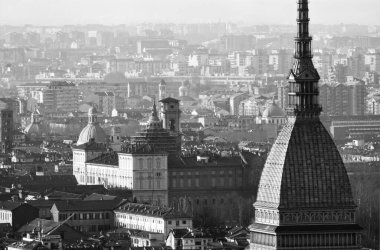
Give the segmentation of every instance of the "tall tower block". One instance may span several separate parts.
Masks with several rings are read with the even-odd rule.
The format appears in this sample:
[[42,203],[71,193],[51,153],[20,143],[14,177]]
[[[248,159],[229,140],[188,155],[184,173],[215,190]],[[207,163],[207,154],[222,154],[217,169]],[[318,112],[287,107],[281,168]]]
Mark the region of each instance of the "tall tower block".
[[251,232],[251,249],[263,250],[276,249],[360,249],[360,235],[361,227],[355,223],[355,205],[348,176],[344,165],[339,153],[331,137],[320,121],[319,117],[321,110],[318,100],[318,82],[320,78],[312,62],[311,39],[309,32],[309,14],[308,0],[297,0],[298,16],[297,20],[298,32],[295,41],[295,47],[294,64],[288,77],[289,84],[288,99],[288,121],[281,131],[268,156],[261,177],[256,200],[254,204],[255,214],[254,223],[249,227]]

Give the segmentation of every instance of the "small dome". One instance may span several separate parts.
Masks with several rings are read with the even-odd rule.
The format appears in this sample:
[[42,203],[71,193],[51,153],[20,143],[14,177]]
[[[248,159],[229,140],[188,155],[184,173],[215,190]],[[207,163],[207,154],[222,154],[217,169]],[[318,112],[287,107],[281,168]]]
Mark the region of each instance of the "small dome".
[[119,72],[112,72],[108,74],[104,77],[104,82],[107,84],[125,84],[127,83],[127,79],[123,73]]
[[89,124],[85,127],[82,130],[79,136],[77,143],[77,145],[81,145],[87,143],[91,141],[91,139],[94,139],[95,142],[100,143],[106,143],[107,141],[107,137],[103,129],[97,123],[95,124]]
[[166,85],[166,82],[162,79],[160,82],[160,84],[161,86]]
[[89,142],[93,139],[95,142],[100,143],[106,143],[107,141],[107,137],[104,131],[99,125],[97,121],[97,111],[95,107],[91,107],[88,112],[89,121],[88,122],[87,126],[83,128],[79,136],[77,143],[77,145],[81,145]]
[[274,103],[272,103],[268,108],[267,107],[263,113],[263,117],[284,117],[286,116],[285,111],[276,104]]

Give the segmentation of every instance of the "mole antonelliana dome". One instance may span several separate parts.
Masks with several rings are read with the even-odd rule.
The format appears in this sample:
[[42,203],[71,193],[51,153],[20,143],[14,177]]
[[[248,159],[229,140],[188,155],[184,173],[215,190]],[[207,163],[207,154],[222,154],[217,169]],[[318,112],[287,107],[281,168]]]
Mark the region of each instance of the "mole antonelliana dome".
[[91,107],[88,112],[88,122],[87,126],[83,128],[79,136],[77,143],[77,145],[81,145],[86,143],[90,141],[93,138],[95,142],[100,143],[106,143],[107,141],[107,137],[104,131],[99,125],[97,121],[97,111],[95,107]]

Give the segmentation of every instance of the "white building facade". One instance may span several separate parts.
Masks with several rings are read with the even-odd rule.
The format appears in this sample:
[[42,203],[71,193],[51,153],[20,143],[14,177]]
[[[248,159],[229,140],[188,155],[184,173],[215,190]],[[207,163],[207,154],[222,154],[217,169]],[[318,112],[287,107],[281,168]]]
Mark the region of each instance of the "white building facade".
[[192,228],[193,224],[192,217],[171,208],[155,206],[143,204],[131,203],[127,203],[114,211],[115,217],[115,227],[119,228],[123,228],[139,230],[155,233],[159,233],[163,234],[167,236],[171,229],[181,229]]
[[80,185],[104,185],[111,188],[121,188],[133,190],[133,196],[140,202],[152,202],[158,205],[168,205],[168,153],[157,153],[150,150],[147,146],[135,149],[131,149],[131,152],[107,152],[105,148],[99,145],[94,142],[94,145],[86,145],[73,148],[73,173]]

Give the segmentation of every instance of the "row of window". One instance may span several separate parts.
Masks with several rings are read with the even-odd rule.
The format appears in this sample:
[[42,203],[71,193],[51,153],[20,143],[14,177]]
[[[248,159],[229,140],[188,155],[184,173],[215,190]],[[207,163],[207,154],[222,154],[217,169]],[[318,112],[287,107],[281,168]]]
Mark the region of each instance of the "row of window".
[[146,227],[146,225],[140,225],[127,223],[118,221],[119,222],[115,222],[116,227],[121,227],[130,229],[134,229],[153,232],[159,233],[163,233],[164,232],[163,228],[159,229],[150,227]]
[[[235,184],[232,177],[228,177],[228,179],[224,177],[217,178],[213,177],[212,177],[210,182],[204,182],[204,186],[219,187],[226,187],[226,180],[228,180],[228,185],[229,187],[238,186],[242,186],[242,179],[240,176],[237,180]],[[185,183],[185,179],[181,178],[179,179],[172,179],[171,181],[171,185],[173,188],[180,187],[178,188],[191,187],[200,187],[200,183],[199,178],[194,178],[194,180],[188,178]],[[186,182],[186,186],[185,185]]]
[[[207,172],[207,175],[223,175],[228,174],[228,176],[234,175],[232,174],[235,173],[231,170],[227,171],[222,170],[218,171],[213,171]],[[182,176],[186,175],[186,172],[172,172],[171,175],[174,176]],[[200,175],[200,173],[199,171],[195,171],[195,172],[188,171],[187,174],[189,176]],[[241,170],[237,170],[236,173],[238,175],[239,175],[243,172]],[[201,174],[203,175],[204,173],[203,171]]]
[[[168,220],[168,225],[170,225],[174,224],[175,221],[176,226],[180,226],[180,221],[178,220],[174,221],[170,220]],[[186,225],[187,223],[187,221],[186,220],[182,220],[182,225]]]
[[72,217],[71,214],[59,214],[59,221],[65,220],[71,216],[70,220],[93,220],[108,219],[110,218],[110,214],[108,213],[74,213],[74,214]]
[[[142,218],[138,216],[136,217],[135,217],[131,215],[127,216],[129,215],[123,214],[116,214],[116,218],[125,219],[133,220],[138,221],[148,222],[148,218],[142,217]],[[157,221],[159,225],[160,224],[163,222],[160,220],[155,221],[155,219],[150,218],[151,222],[156,223]]]
[[110,225],[86,225],[84,226],[74,226],[73,228],[78,231],[85,232],[94,232],[107,231],[111,229]]
[[8,212],[0,212],[0,220],[3,221],[7,221],[11,220],[12,216],[12,214],[7,211]]

